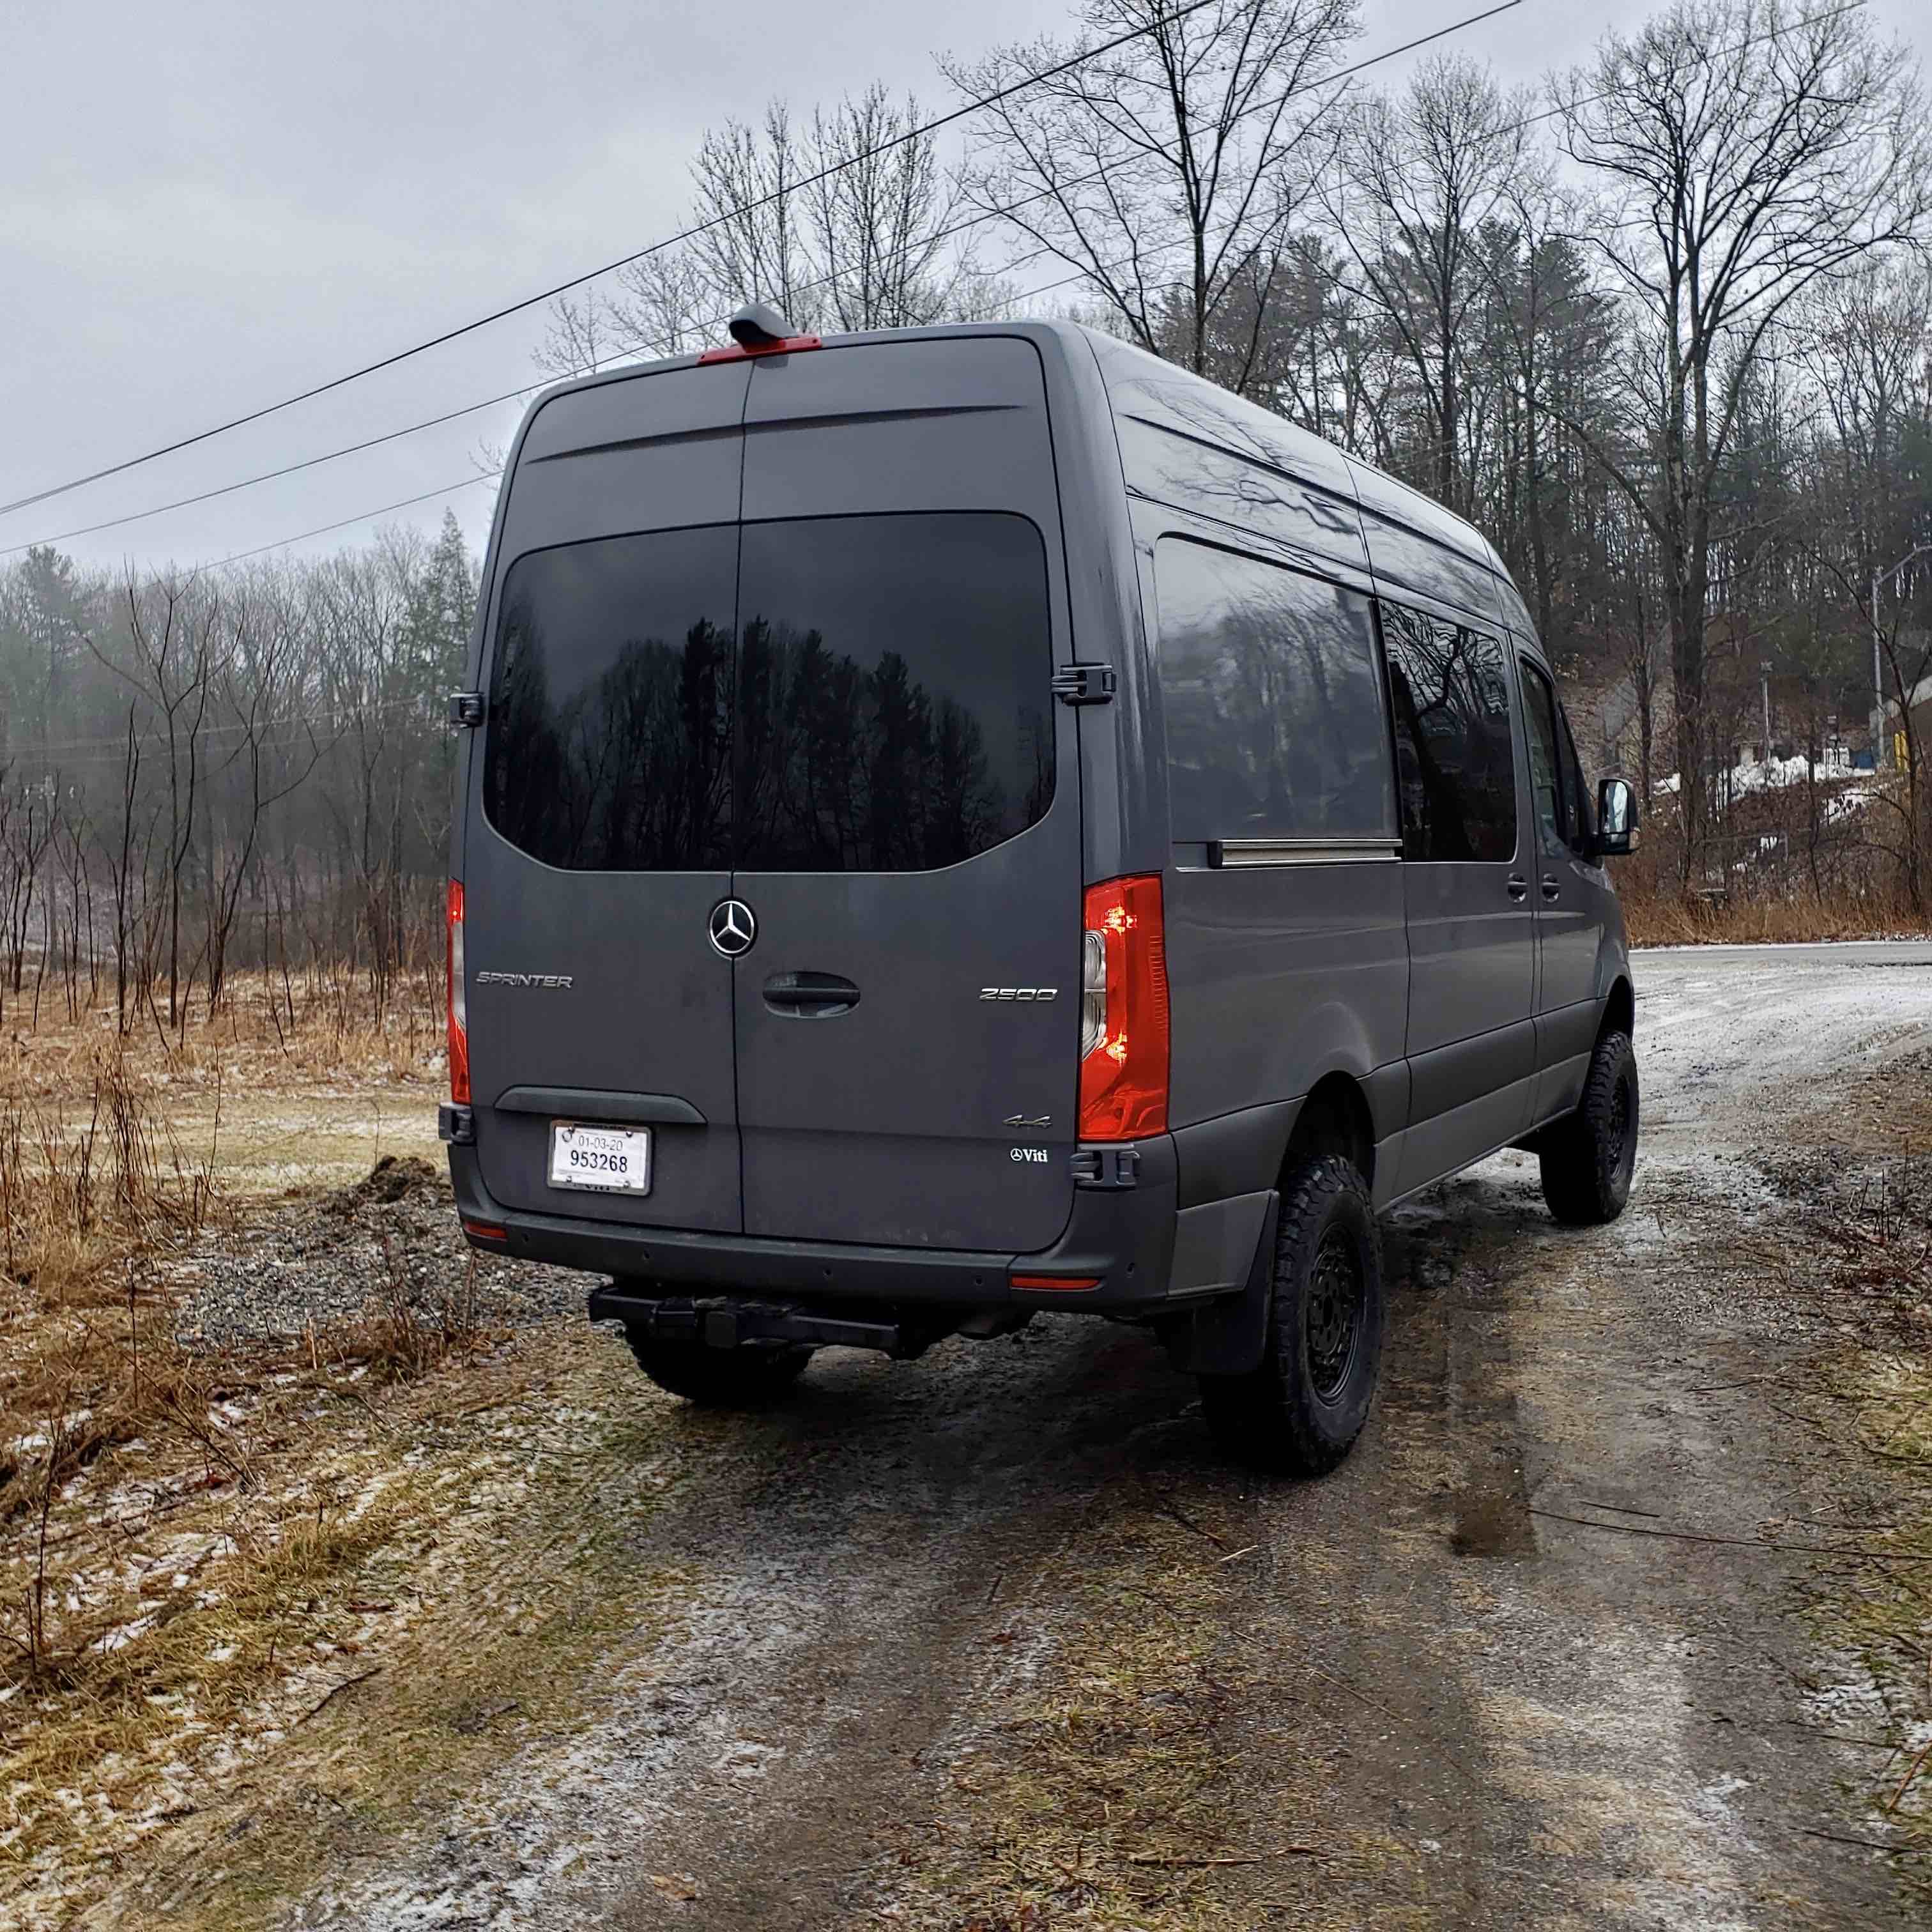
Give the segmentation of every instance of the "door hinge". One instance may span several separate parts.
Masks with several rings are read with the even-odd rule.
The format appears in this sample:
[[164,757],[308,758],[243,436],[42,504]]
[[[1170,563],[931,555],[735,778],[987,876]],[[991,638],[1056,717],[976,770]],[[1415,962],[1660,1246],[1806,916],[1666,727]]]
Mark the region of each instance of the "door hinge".
[[458,691],[448,694],[448,721],[452,726],[472,728],[482,725],[485,715],[485,700],[481,692]]
[[1080,1149],[1070,1157],[1072,1174],[1076,1186],[1110,1190],[1134,1188],[1138,1184],[1138,1151],[1132,1146]]
[[1052,690],[1061,701],[1075,706],[1109,703],[1118,687],[1116,672],[1111,663],[1075,663],[1056,670],[1052,679]]

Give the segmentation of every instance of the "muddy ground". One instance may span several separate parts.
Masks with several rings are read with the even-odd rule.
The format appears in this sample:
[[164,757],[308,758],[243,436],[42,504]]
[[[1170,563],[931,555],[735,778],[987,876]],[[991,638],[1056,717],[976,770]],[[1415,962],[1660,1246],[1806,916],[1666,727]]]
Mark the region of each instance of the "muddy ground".
[[420,1457],[471,1468],[472,1503],[386,1573],[385,1610],[322,1702],[255,1753],[196,1762],[176,1810],[73,1892],[64,1923],[356,1927],[917,1927],[1006,1932],[1078,1926],[1873,1926],[1925,1923],[1928,1896],[1868,1816],[1871,1691],[1815,1614],[1822,1596],[1866,1574],[1872,1538],[1900,1504],[1878,1465],[1848,1458],[1809,1408],[1859,1322],[1804,1258],[1821,1201],[1927,1130],[1932,946],[1884,946],[1652,953],[1640,960],[1637,1031],[1646,1118],[1636,1196],[1618,1225],[1580,1234],[1548,1221],[1529,1160],[1508,1155],[1400,1210],[1386,1230],[1392,1311],[1382,1399],[1350,1462],[1316,1484],[1262,1482],[1215,1459],[1187,1382],[1137,1332],[1061,1318],[992,1344],[946,1343],[913,1366],[827,1351],[784,1408],[750,1421],[701,1416],[652,1390],[604,1337],[560,1335],[538,1396],[424,1432]]

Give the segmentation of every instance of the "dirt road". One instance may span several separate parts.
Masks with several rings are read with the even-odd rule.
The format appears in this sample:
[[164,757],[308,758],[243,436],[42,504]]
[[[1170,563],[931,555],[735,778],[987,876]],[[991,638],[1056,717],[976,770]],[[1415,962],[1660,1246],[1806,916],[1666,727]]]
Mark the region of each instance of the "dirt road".
[[[525,1727],[478,1784],[350,1834],[283,1922],[305,1926],[950,1927],[1876,1925],[1916,1922],[1893,1864],[1867,1848],[1841,1782],[1858,1768],[1849,1672],[1808,1634],[1799,1586],[1817,1564],[1762,1541],[1856,1540],[1856,1480],[1781,1408],[1779,1391],[1833,1336],[1832,1310],[1752,1257],[1778,1234],[1790,1162],[1818,1156],[1834,1105],[1886,1064],[1932,1041],[1932,946],[1896,945],[1652,952],[1637,962],[1645,1136],[1634,1199],[1615,1228],[1577,1234],[1548,1221],[1528,1159],[1508,1155],[1400,1210],[1386,1231],[1393,1308],[1383,1398],[1352,1461],[1321,1484],[1277,1486],[1229,1472],[1210,1452],[1189,1384],[1137,1333],[1061,1319],[993,1344],[947,1343],[911,1366],[827,1352],[784,1412],[727,1424],[662,1401],[640,1381],[604,1384],[651,1413],[648,1464],[593,1471],[581,1507],[668,1586],[651,1613],[599,1639],[577,1720]],[[348,1696],[316,1725],[349,1754],[382,1714]]]

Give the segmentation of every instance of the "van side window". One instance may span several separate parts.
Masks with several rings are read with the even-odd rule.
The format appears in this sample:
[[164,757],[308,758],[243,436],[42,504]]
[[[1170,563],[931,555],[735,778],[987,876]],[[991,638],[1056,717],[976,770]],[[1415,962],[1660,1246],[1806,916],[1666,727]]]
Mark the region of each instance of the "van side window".
[[1414,861],[1505,861],[1514,856],[1516,842],[1515,776],[1505,658],[1502,644],[1492,636],[1384,601],[1378,604],[1389,668],[1406,859]]
[[1573,844],[1580,853],[1592,856],[1596,829],[1595,812],[1588,782],[1578,755],[1567,714],[1559,699],[1556,706],[1560,732],[1560,752],[1572,805]]
[[1185,842],[1247,838],[1316,840],[1394,837],[1396,814],[1369,599],[1359,593],[1294,571],[1184,539],[1165,538],[1156,548],[1160,678],[1165,710],[1173,839]]
[[505,578],[489,698],[483,784],[487,818],[503,838],[542,863],[567,870],[707,870],[730,865],[728,773],[737,530],[723,526],[592,541],[530,553],[516,560]]
[[1523,681],[1534,810],[1541,847],[1552,854],[1566,847],[1582,855],[1588,853],[1593,826],[1580,767],[1568,722],[1550,680],[1539,667],[1526,658],[1520,659]]

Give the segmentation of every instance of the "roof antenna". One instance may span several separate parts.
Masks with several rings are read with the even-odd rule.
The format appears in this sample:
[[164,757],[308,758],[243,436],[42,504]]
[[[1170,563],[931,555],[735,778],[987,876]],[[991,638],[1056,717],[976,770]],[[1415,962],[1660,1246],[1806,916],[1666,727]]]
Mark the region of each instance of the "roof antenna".
[[790,322],[775,309],[766,304],[754,302],[741,308],[731,316],[728,324],[728,332],[741,348],[754,350],[768,348],[794,337],[795,332]]

